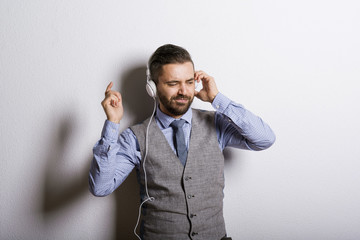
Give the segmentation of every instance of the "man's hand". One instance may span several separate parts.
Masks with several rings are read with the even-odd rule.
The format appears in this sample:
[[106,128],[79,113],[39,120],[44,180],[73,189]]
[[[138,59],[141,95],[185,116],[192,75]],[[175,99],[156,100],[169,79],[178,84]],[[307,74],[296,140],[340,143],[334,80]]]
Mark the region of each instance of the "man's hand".
[[113,86],[113,82],[110,82],[106,89],[105,93],[105,97],[103,101],[101,103],[106,115],[108,120],[115,123],[119,123],[123,116],[123,110],[121,94],[119,92],[111,90],[112,86]]
[[206,74],[205,72],[201,71],[196,71],[194,77],[195,81],[199,82],[202,81],[202,85],[203,87],[199,92],[195,91],[195,96],[201,100],[203,101],[212,103],[215,97],[218,93],[219,92],[215,83],[215,82],[214,78]]

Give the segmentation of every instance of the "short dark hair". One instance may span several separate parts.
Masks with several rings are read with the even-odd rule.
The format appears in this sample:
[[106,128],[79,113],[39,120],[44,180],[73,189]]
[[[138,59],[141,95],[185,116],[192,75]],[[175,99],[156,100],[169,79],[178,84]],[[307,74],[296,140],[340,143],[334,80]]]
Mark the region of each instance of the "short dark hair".
[[151,76],[151,79],[156,83],[158,83],[158,77],[161,75],[162,71],[162,66],[167,64],[191,62],[194,67],[194,64],[188,51],[182,47],[171,44],[165,44],[167,45],[160,46],[152,55],[149,60],[148,64]]

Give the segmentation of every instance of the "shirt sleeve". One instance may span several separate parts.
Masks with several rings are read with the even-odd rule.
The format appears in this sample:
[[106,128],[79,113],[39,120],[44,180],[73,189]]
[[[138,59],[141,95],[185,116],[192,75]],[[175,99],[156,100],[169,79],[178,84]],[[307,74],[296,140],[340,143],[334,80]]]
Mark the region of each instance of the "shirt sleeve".
[[89,173],[89,188],[91,193],[96,196],[106,196],[113,192],[127,177],[130,174],[134,167],[139,165],[141,158],[139,146],[136,137],[130,128],[127,129],[119,135],[119,131],[120,125],[107,120],[106,119],[102,132],[101,138],[95,145],[93,149],[93,158]]
[[235,103],[219,92],[212,103],[212,106],[216,109],[215,118],[216,129],[218,137],[219,145],[222,150],[228,146],[243,149],[259,151],[269,148],[275,141],[276,137],[271,128],[263,120],[246,109],[240,104]]

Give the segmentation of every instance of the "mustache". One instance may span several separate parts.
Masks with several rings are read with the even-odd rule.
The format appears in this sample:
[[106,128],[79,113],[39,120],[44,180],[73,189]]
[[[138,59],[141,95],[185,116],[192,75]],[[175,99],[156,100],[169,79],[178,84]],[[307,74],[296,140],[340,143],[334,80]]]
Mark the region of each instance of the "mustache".
[[178,95],[174,97],[172,97],[172,100],[186,100],[184,99],[188,100],[191,100],[191,97],[184,95],[178,94],[180,95]]

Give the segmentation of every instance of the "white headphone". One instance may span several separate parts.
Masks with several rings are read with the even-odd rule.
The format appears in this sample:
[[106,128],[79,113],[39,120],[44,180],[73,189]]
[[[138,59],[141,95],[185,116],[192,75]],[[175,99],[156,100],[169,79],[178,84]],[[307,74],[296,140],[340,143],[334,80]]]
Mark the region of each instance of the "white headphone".
[[147,66],[146,73],[147,81],[146,86],[146,90],[150,97],[155,98],[157,93],[156,85],[154,81],[152,79],[151,81],[151,76],[149,68]]

